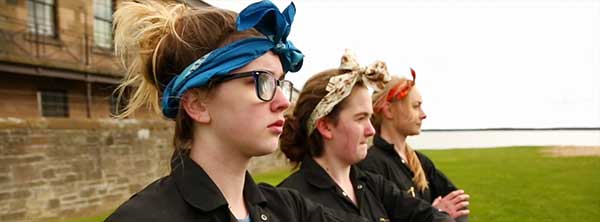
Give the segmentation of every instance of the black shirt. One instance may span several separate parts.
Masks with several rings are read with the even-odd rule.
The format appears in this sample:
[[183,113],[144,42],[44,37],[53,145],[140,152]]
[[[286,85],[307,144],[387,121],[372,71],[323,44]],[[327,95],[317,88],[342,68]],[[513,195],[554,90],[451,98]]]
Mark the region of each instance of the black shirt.
[[[376,135],[373,141],[373,145],[368,151],[367,157],[357,165],[361,169],[381,175],[388,180],[392,181],[401,189],[410,195],[414,195],[418,198],[425,200],[430,203],[439,196],[443,197],[453,191],[458,189],[442,172],[438,170],[430,159],[421,152],[415,151],[416,154],[420,161],[430,187],[423,192],[418,189],[416,185],[412,180],[414,174],[396,151],[393,144],[390,144],[378,135]],[[458,221],[466,221],[466,218],[462,218]]]
[[362,216],[373,222],[388,221],[453,221],[446,213],[440,212],[429,204],[421,200],[409,197],[401,191],[394,185],[380,176],[363,171],[356,167],[352,166],[350,176],[351,181],[354,187],[357,201],[356,206],[343,191],[318,163],[316,163],[312,158],[308,157],[303,160],[299,170],[295,172],[277,186],[292,188],[298,190],[301,194],[310,199],[338,211]]
[[[181,155],[174,159],[170,175],[159,179],[134,195],[105,220],[112,222],[145,222],[154,221],[185,222],[224,221],[228,222],[237,221],[228,208],[228,204],[220,191],[204,170],[186,155]],[[330,210],[303,198],[296,192],[288,189],[276,188],[264,184],[256,185],[251,176],[246,173],[243,193],[250,216],[252,222],[335,221],[364,221],[364,219],[354,216],[336,214]]]

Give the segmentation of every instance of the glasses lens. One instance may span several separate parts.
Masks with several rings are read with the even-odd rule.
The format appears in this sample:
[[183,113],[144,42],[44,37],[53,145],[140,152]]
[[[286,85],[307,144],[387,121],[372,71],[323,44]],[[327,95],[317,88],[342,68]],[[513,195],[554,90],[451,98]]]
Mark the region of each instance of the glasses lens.
[[258,79],[257,86],[257,93],[260,99],[266,101],[267,101],[271,100],[274,94],[276,86],[275,80],[274,76],[268,73],[260,73],[258,76],[257,81]]
[[291,82],[287,80],[280,80],[280,86],[285,97],[290,101],[291,101],[292,97],[292,92],[293,87]]

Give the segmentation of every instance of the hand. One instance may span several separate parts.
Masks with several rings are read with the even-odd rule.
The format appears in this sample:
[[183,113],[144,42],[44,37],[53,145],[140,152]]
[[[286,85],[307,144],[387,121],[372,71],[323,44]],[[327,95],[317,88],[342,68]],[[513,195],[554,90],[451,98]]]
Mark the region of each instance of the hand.
[[435,207],[446,212],[453,218],[457,218],[468,214],[471,212],[467,209],[465,209],[469,204],[468,200],[471,197],[462,190],[456,190],[443,197],[437,197],[431,205]]

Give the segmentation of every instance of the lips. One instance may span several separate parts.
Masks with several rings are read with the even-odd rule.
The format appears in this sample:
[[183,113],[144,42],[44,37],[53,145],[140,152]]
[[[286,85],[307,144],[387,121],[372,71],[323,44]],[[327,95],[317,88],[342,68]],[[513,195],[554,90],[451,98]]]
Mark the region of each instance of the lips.
[[267,126],[270,128],[271,127],[283,127],[284,121],[285,120],[278,120],[274,122]]
[[269,128],[271,131],[272,132],[276,134],[281,134],[283,130],[283,126],[285,121],[283,120],[278,120],[268,125],[267,128]]

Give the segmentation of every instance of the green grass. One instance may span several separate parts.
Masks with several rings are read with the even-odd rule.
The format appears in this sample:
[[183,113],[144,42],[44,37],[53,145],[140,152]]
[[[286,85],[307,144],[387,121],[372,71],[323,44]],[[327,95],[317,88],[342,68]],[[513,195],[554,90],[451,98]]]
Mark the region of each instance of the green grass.
[[[458,186],[466,190],[471,196],[471,216],[470,221],[519,222],[540,221],[565,221],[592,222],[600,218],[600,157],[550,157],[539,153],[544,148],[536,147],[511,147],[507,148],[481,149],[427,150],[422,151],[433,160],[437,167],[441,170]],[[279,169],[271,172],[254,175],[255,181],[276,185],[291,173],[290,169]],[[102,221],[108,214],[93,217],[65,220],[71,222],[85,222]]]
[[101,222],[105,220],[110,214],[112,212],[107,212],[102,214],[88,217],[75,218],[59,219],[52,219],[42,220],[38,222]]
[[262,182],[270,184],[274,186],[278,185],[280,182],[293,172],[292,169],[288,168],[282,168],[284,169],[279,169],[272,171],[264,173],[253,175],[253,179],[254,179],[256,183],[258,183]]
[[577,221],[596,221],[600,216],[600,157],[551,157],[540,153],[543,148],[527,147],[517,147],[515,148],[481,149],[447,150],[432,150],[424,151],[453,182],[471,194],[471,201],[472,221]]

